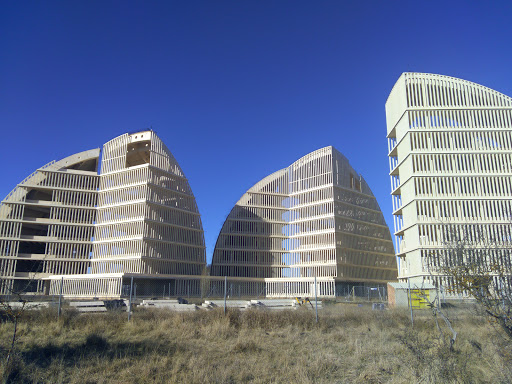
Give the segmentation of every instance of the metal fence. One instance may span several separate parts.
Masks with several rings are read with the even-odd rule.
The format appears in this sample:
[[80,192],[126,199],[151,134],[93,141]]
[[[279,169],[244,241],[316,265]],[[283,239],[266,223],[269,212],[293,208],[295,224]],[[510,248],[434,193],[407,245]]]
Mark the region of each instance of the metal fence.
[[[333,290],[329,291],[323,290],[320,281],[315,285],[314,281],[308,282],[307,292],[298,293],[294,291],[268,291],[269,283],[261,279],[249,279],[239,280],[229,277],[203,276],[194,276],[150,278],[134,275],[116,274],[106,276],[94,277],[69,275],[50,279],[46,281],[47,287],[44,291],[47,295],[40,293],[41,296],[50,297],[62,296],[66,298],[85,299],[113,299],[128,298],[131,290],[133,296],[140,298],[171,298],[175,297],[196,298],[216,298],[223,297],[225,293],[228,298],[262,298],[266,297],[283,298],[300,296],[305,297],[313,297],[316,285],[316,294],[324,299],[335,299],[339,301],[350,301],[387,302],[387,287],[382,284],[364,284],[336,283]],[[12,294],[27,296],[31,293],[20,290]]]
[[379,284],[373,285],[350,285],[340,284],[336,286],[336,299],[348,302],[365,302],[363,301],[372,302],[387,302],[387,286]]
[[[115,309],[128,310],[131,302],[139,304],[146,300],[165,300],[182,303],[188,300],[197,303],[219,299],[244,302],[259,301],[268,298],[265,281],[260,280],[242,281],[227,277],[197,276],[194,280],[186,277],[163,278],[159,279],[120,275],[101,278],[96,281],[89,279],[78,279],[72,276],[55,279],[48,282],[47,295],[30,293],[21,291],[13,291],[6,295],[0,296],[0,309],[15,311],[29,309],[55,308],[59,316],[63,308],[67,308],[70,302],[81,302],[84,308],[80,311],[88,312],[101,311]],[[385,285],[361,285],[337,283],[334,296],[320,297],[320,290],[313,290],[321,300],[335,300],[339,302],[358,302],[387,303],[387,291]],[[296,298],[289,295],[282,298],[294,302]],[[312,293],[309,297],[297,298],[313,300],[316,295]]]

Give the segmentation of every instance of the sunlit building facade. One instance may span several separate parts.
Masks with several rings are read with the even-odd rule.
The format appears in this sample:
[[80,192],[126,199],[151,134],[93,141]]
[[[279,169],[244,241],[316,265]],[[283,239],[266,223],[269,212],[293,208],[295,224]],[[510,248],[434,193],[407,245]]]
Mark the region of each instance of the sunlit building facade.
[[314,296],[314,280],[317,279],[317,295],[331,297],[351,285],[377,285],[396,280],[397,272],[391,235],[376,200],[366,182],[350,165],[347,159],[333,147],[326,147],[306,155],[289,166],[266,177],[249,189],[237,203],[228,216],[220,232],[213,255],[211,275],[219,276],[262,278],[265,282],[265,293],[266,297]]
[[[25,179],[3,200],[0,212],[0,270],[4,295],[14,291],[57,294],[76,296],[120,296],[133,276],[139,283],[139,293],[167,290],[168,295],[178,293],[185,283],[188,290],[198,291],[199,281],[190,282],[176,276],[197,276],[203,274],[206,265],[204,237],[201,221],[196,202],[184,173],[170,151],[152,130],[118,136],[104,145],[100,155],[100,149],[83,152],[44,166]],[[101,157],[101,170],[98,174],[98,162]]]
[[5,197],[0,207],[0,294],[7,295],[16,292],[40,293],[44,291],[43,278],[56,274],[85,274],[89,266],[96,214],[97,192],[99,181],[97,170],[100,149],[95,149],[70,156],[59,161],[53,161],[39,168],[20,183]]
[[512,99],[492,89],[467,81],[440,75],[417,73],[404,73],[397,81],[387,100],[386,107],[391,184],[397,256],[400,260],[399,279],[421,285],[424,281],[450,288],[451,282],[439,272],[439,265],[446,265],[446,245],[455,238],[477,244],[481,235],[496,246],[480,255],[489,263],[510,265],[512,246],[511,216],[512,210]]
[[205,247],[201,220],[193,194],[183,172],[173,156],[154,132],[148,131],[135,134],[125,134],[106,143],[103,148],[94,241],[94,249],[92,263],[92,274],[126,272],[150,275],[154,274],[179,275],[200,275],[205,265]]

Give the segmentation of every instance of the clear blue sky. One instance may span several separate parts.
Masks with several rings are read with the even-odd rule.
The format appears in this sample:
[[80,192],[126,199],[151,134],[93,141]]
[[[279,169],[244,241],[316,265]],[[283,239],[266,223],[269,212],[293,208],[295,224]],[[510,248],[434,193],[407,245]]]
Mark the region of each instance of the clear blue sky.
[[0,122],[2,146],[0,196],[4,196],[32,171],[51,160],[96,147],[121,133],[153,127],[174,154],[183,169],[196,196],[205,231],[208,260],[211,260],[216,238],[229,211],[244,192],[262,178],[318,148],[332,144],[348,158],[354,168],[363,174],[376,196],[390,227],[392,223],[384,103],[395,81],[403,71],[438,73],[470,80],[512,96],[512,2],[506,1],[279,1],[61,1],[2,1],[0,7]]

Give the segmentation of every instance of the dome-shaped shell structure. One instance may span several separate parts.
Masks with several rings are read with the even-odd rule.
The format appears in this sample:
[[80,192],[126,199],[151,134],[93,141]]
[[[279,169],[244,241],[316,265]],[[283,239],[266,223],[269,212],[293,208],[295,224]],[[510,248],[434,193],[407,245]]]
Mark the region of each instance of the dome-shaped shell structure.
[[200,276],[206,267],[204,237],[200,215],[189,183],[175,158],[155,132],[148,130],[119,136],[106,143],[101,154],[101,171],[98,175],[99,149],[82,152],[44,166],[26,178],[4,199],[0,208],[0,294],[19,292],[45,293],[87,297],[120,297],[132,278],[136,278],[139,295],[153,296],[165,291],[169,294],[197,293],[200,288],[199,279],[188,281],[183,276]]
[[289,166],[266,177],[249,189],[240,199],[231,211],[220,232],[213,255],[211,274],[217,276],[265,278],[267,296],[300,296],[311,294],[310,280],[316,276],[320,281],[320,290],[323,296],[334,296],[336,284],[380,284],[396,279],[397,272],[391,236],[376,200],[366,182],[350,165],[347,159],[333,147],[326,147],[306,155]]
[[10,294],[14,292],[43,292],[43,278],[55,274],[75,274],[86,273],[92,248],[91,239],[93,235],[99,178],[97,168],[100,150],[95,149],[75,154],[58,161],[53,161],[36,170],[15,187],[2,202],[0,209],[0,294]]
[[98,215],[95,229],[94,254],[92,261],[92,273],[98,274],[119,273],[135,273],[145,275],[200,275],[206,265],[203,228],[195,199],[187,179],[171,152],[153,131],[143,131],[132,134],[124,134],[106,143],[103,148],[98,203]]

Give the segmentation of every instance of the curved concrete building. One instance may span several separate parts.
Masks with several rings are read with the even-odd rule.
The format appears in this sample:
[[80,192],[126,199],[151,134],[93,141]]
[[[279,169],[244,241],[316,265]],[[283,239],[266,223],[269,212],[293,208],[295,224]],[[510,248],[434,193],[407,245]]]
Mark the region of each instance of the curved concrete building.
[[94,241],[94,256],[92,260],[92,273],[111,273],[126,272],[147,275],[159,274],[174,275],[201,275],[206,262],[203,229],[194,196],[182,170],[171,153],[154,132],[148,131],[134,134],[125,134],[110,141],[104,145],[101,163],[100,183]]
[[87,272],[92,246],[99,180],[97,169],[100,150],[95,149],[72,155],[57,162],[53,161],[40,168],[26,178],[13,189],[2,202],[0,209],[0,275],[1,279],[0,294],[9,294],[13,292],[43,292],[43,278],[56,274],[82,274]]
[[265,283],[265,293],[267,297],[312,296],[314,292],[313,280],[316,276],[318,283],[318,295],[325,296],[347,293],[351,286],[365,284],[374,286],[395,280],[397,275],[396,262],[391,236],[377,202],[366,182],[350,165],[347,159],[333,147],[326,147],[308,154],[287,167],[268,176],[256,184],[243,195],[229,214],[219,235],[214,252],[211,269],[211,275],[262,279]]
[[397,255],[400,259],[399,279],[420,285],[425,281],[447,287],[451,285],[445,276],[439,274],[437,268],[443,262],[446,243],[454,235],[475,242],[477,233],[484,234],[489,239],[495,239],[500,246],[487,252],[488,262],[511,265],[512,233],[510,222],[512,210],[512,98],[491,89],[468,81],[441,75],[418,73],[404,73],[397,81],[386,102],[387,127]]
[[[136,280],[139,295],[161,293],[165,289],[168,295],[199,290],[199,280],[186,281],[186,276],[200,276],[206,265],[203,228],[195,200],[185,175],[170,151],[153,131],[144,131],[122,135],[105,144],[101,153],[101,173],[97,172],[100,149],[83,152],[44,166],[26,179],[5,198],[0,209],[0,270],[3,293],[17,291],[59,294],[61,286],[64,295],[79,296],[120,296],[132,277]],[[47,284],[41,279],[48,279],[52,284]]]

